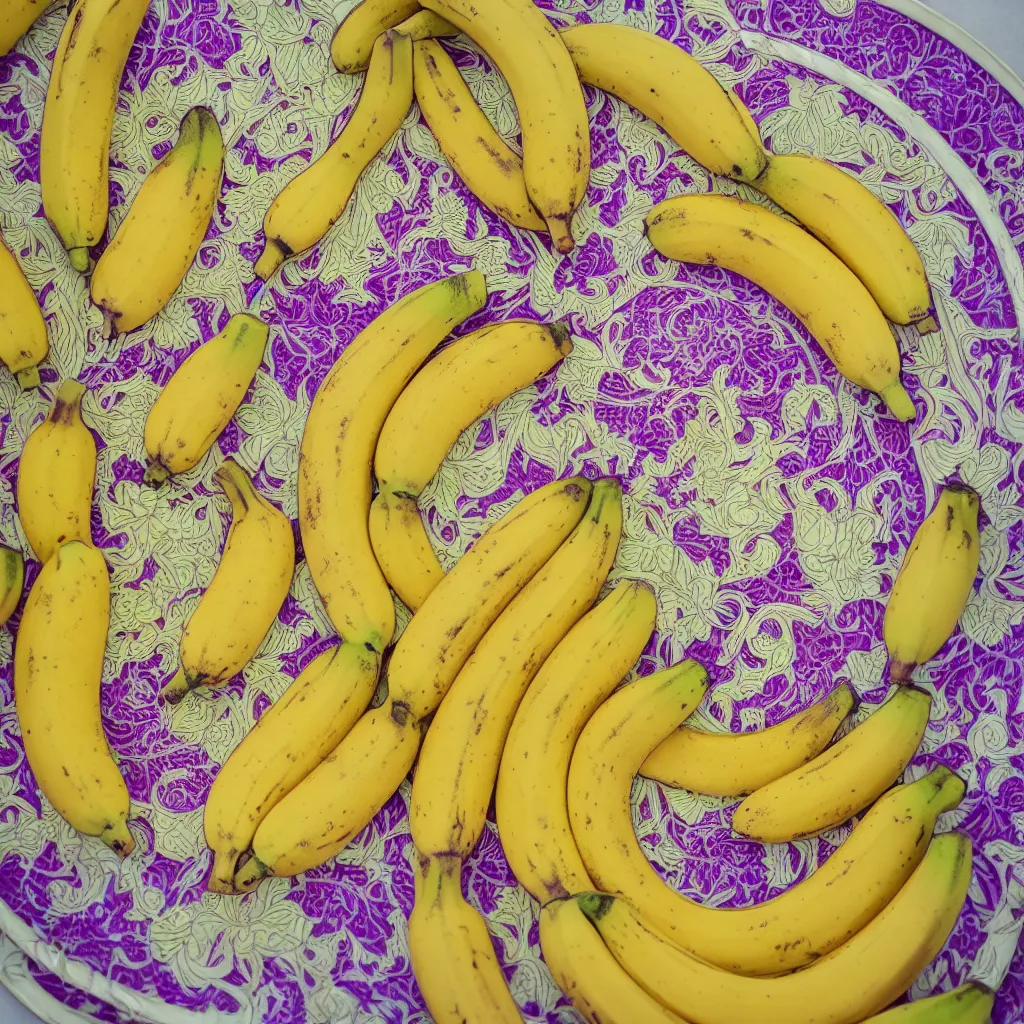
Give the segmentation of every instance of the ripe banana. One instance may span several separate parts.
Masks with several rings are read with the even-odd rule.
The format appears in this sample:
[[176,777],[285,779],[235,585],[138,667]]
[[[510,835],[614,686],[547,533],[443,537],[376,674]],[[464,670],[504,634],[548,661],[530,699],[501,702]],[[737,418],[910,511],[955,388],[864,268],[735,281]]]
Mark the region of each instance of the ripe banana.
[[576,897],[582,909],[594,922],[615,958],[647,992],[693,1024],[857,1024],[901,995],[945,944],[965,901],[971,876],[971,845],[967,837],[955,833],[934,838],[920,865],[885,909],[844,945],[801,971],[775,978],[753,978],[738,976],[703,963],[684,953],[658,932],[621,897],[594,893]]
[[345,17],[334,32],[330,47],[332,61],[340,72],[350,74],[365,70],[371,62],[371,55],[379,36],[422,11],[418,0],[362,0]]
[[572,215],[586,195],[590,173],[590,132],[586,105],[576,70],[560,36],[532,0],[504,0],[484,6],[475,0],[426,0],[422,5],[438,14],[469,36],[489,55],[510,85],[522,127],[523,166],[528,196],[547,225],[557,252],[568,253],[574,246],[571,225]]
[[681,48],[649,32],[621,24],[581,24],[561,32],[562,38],[584,83],[613,94],[659,124],[679,146],[712,172],[750,182],[764,170],[767,161],[759,140],[755,142],[730,102],[728,93],[712,74]]
[[643,990],[617,962],[574,898],[556,898],[541,906],[539,936],[544,959],[557,984],[570,999],[574,1008],[590,1024],[687,1024]]
[[409,923],[409,946],[413,971],[432,1020],[437,1024],[522,1024],[522,1019],[501,971],[484,918],[463,898],[461,888],[461,860],[457,857],[420,857],[416,872],[415,900]]
[[453,37],[459,35],[459,30],[448,21],[431,11],[421,9],[396,26],[396,31],[408,36],[415,42],[426,39]]
[[45,563],[61,543],[72,539],[91,543],[90,517],[92,496],[96,472],[96,444],[82,417],[81,406],[86,387],[75,380],[67,380],[58,388],[48,417],[34,429],[25,443],[18,470],[18,509],[23,529],[36,558]]
[[647,238],[658,252],[671,259],[719,266],[749,278],[785,304],[812,334],[841,374],[853,383],[877,393],[900,421],[911,421],[916,415],[912,401],[900,381],[900,360],[893,332],[865,286],[836,256],[804,230],[763,207],[728,196],[704,194],[677,197],[658,204],[646,218]]
[[501,844],[518,881],[541,903],[593,887],[571,833],[566,798],[567,779],[572,751],[586,722],[632,667],[649,640],[655,625],[657,605],[652,589],[645,583],[623,581],[569,632],[539,670],[517,712],[503,750],[496,792],[496,816]]
[[287,184],[268,209],[264,221],[265,247],[255,266],[256,275],[266,281],[287,258],[310,248],[323,238],[343,213],[363,171],[399,129],[411,106],[413,98],[412,40],[399,33],[389,30],[377,39],[357,105],[342,131],[323,155]]
[[810,707],[769,728],[740,734],[700,732],[684,725],[659,744],[641,766],[639,773],[667,785],[702,794],[721,797],[746,795],[799,768],[823,751],[856,703],[855,694],[848,684],[844,683]]
[[23,589],[24,581],[24,560],[21,553],[5,545],[0,544],[0,626],[4,625],[10,618],[19,603]]
[[830,748],[803,766],[754,792],[739,805],[733,816],[733,829],[741,834],[765,842],[787,842],[812,835],[841,824],[872,803],[899,777],[917,750],[928,724],[931,702],[930,694],[914,686],[900,688],[863,722]]
[[468,188],[486,207],[513,226],[537,232],[546,232],[546,225],[533,205],[527,192],[522,160],[495,130],[471,93],[457,67],[439,43],[430,38],[414,44],[414,79],[415,95],[421,111],[444,156]]
[[262,361],[270,328],[257,317],[244,313],[232,316],[225,328],[190,354],[170,378],[151,409],[146,421],[144,438],[148,461],[144,481],[157,487],[171,475],[185,472],[195,467],[215,442],[239,407]]
[[108,203],[109,145],[120,80],[134,39],[149,6],[149,0],[77,0],[71,9],[59,41],[52,68],[44,110],[40,146],[40,176],[44,213],[67,250],[73,268],[85,272],[89,266],[89,249],[100,241],[107,227]]
[[212,581],[185,626],[180,646],[180,670],[160,692],[167,703],[177,704],[186,693],[200,686],[220,686],[241,671],[259,648],[270,629],[290,589],[296,559],[291,523],[286,516],[258,493],[247,473],[233,459],[227,459],[213,476],[231,502],[232,521],[221,560]]
[[107,332],[110,336],[138,328],[160,312],[177,290],[193,262],[208,229],[219,194],[225,149],[219,125],[210,109],[195,106],[182,119],[176,144],[148,175],[113,238],[99,259],[91,277],[90,298],[104,313]]
[[131,852],[135,845],[126,823],[129,812],[129,794],[109,748],[100,715],[100,686],[109,622],[110,590],[107,569],[102,553],[81,541],[68,541],[47,561],[29,592],[16,641],[14,682],[16,707],[28,762],[39,786],[57,812],[74,828],[86,835],[97,836],[122,858]]
[[35,22],[51,5],[51,0],[6,0],[3,9],[0,9],[0,56],[6,55]]
[[23,388],[39,386],[38,364],[46,358],[49,348],[46,326],[38,300],[15,257],[0,237],[0,360],[17,379]]
[[410,811],[411,834],[421,856],[455,855],[464,858],[473,851],[483,831],[505,740],[518,707],[538,668],[597,598],[614,560],[622,527],[621,485],[608,477],[594,484],[589,509],[568,539],[492,625],[462,669],[439,708],[426,735],[413,782]]
[[936,655],[952,634],[971,594],[980,559],[980,539],[978,521],[980,506],[978,494],[966,485],[957,484],[944,488],[934,509],[916,531],[888,600],[883,623],[883,632],[890,659],[889,675],[892,682],[908,682],[915,667]]
[[482,307],[487,297],[483,274],[472,271],[445,278],[412,292],[376,318],[347,347],[319,386],[306,423],[301,446],[298,487],[300,528],[307,563],[326,610],[339,635],[348,642],[365,644],[380,653],[391,643],[395,624],[394,601],[371,547],[368,524],[372,493],[371,468],[378,436],[391,407],[423,361],[454,327]]
[[989,1024],[995,995],[988,987],[972,981],[952,991],[902,1005],[872,1017],[866,1024]]
[[374,553],[387,581],[411,610],[416,611],[444,575],[419,516],[416,499],[438,470],[446,454],[462,432],[487,411],[546,372],[573,349],[567,328],[562,324],[543,325],[530,320],[513,320],[485,327],[461,338],[427,363],[396,400],[384,424],[377,443],[374,468],[380,492],[370,507],[369,531]]
[[213,870],[207,887],[213,892],[232,893],[239,855],[248,850],[256,830],[270,810],[334,750],[364,712],[374,694],[380,663],[379,655],[358,645],[343,643],[322,653],[307,666],[270,710],[265,713],[230,756],[217,775],[205,805],[204,826],[207,843],[213,853]]

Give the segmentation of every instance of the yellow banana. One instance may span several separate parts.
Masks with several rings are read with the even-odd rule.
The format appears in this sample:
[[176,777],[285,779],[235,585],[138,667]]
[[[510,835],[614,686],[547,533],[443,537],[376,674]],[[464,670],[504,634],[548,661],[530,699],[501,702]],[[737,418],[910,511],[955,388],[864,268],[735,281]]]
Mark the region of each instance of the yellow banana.
[[368,523],[372,493],[371,466],[380,430],[395,401],[424,360],[455,326],[481,308],[487,298],[484,275],[472,270],[421,287],[386,310],[353,339],[319,386],[306,422],[301,446],[298,487],[300,528],[307,563],[326,611],[342,639],[367,645],[380,653],[391,643],[395,624],[393,598],[371,548]]
[[296,559],[291,524],[287,517],[258,493],[247,473],[233,460],[228,458],[213,476],[231,502],[232,520],[221,561],[211,582],[185,626],[180,645],[180,670],[160,692],[169,703],[177,703],[186,693],[200,686],[220,686],[241,671],[264,641],[290,589]]
[[270,710],[265,713],[237,747],[218,773],[206,802],[204,818],[206,841],[213,853],[213,870],[207,887],[213,892],[232,893],[239,855],[248,850],[256,830],[270,810],[334,750],[364,712],[375,691],[381,658],[361,646],[343,643],[322,653],[307,666]]
[[24,582],[24,560],[21,553],[5,545],[0,544],[0,627],[6,623],[16,609],[22,594]]
[[459,34],[459,30],[448,21],[431,11],[421,9],[396,26],[396,31],[408,36],[415,42],[426,39],[452,37]]
[[416,499],[438,470],[444,457],[462,432],[489,409],[538,378],[573,350],[567,327],[562,324],[543,325],[530,320],[513,320],[488,326],[463,337],[427,363],[396,400],[382,428],[377,445],[374,468],[380,492],[370,507],[369,532],[376,558],[389,584],[409,608],[416,611],[444,575],[419,517]]
[[746,795],[802,766],[823,751],[856,703],[855,694],[848,684],[843,683],[810,707],[769,728],[740,734],[701,732],[684,725],[669,736],[652,751],[639,770],[640,774],[671,786],[702,794],[723,797]]
[[527,192],[522,160],[496,131],[472,95],[457,67],[439,43],[430,38],[414,44],[414,79],[415,95],[421,111],[445,158],[473,194],[489,209],[511,225],[527,230],[546,232],[545,222],[534,207]]
[[644,649],[655,626],[657,606],[652,588],[643,582],[623,581],[570,631],[539,670],[517,712],[503,750],[496,792],[496,816],[501,844],[518,881],[541,903],[593,887],[571,833],[566,798],[567,778],[572,751],[586,722],[631,668]]
[[442,702],[425,737],[412,788],[410,819],[412,838],[421,855],[470,855],[483,831],[505,740],[518,706],[538,669],[563,637],[589,608],[602,588],[615,556],[622,527],[621,487],[617,480],[605,477],[594,485],[589,507],[573,533],[493,624],[473,652]]
[[730,102],[728,92],[705,67],[679,47],[650,32],[619,24],[586,24],[573,27],[560,33],[582,81],[618,97],[660,125],[681,148],[711,171],[749,182],[763,171],[767,160],[759,141],[755,142]]
[[379,36],[420,12],[421,8],[418,0],[362,0],[346,16],[338,26],[333,35],[330,48],[332,61],[340,72],[350,74],[365,70],[371,62],[371,55]]
[[177,369],[156,400],[146,420],[144,438],[148,461],[144,482],[157,486],[171,475],[185,472],[195,467],[215,442],[239,407],[262,361],[270,328],[257,317],[243,313],[232,316],[224,329],[193,352]]
[[0,237],[0,359],[16,377],[23,388],[39,386],[38,364],[46,358],[49,348],[46,326],[38,300],[15,257]]
[[112,240],[99,258],[91,278],[90,292],[93,303],[102,310],[109,335],[137,329],[161,311],[177,290],[193,262],[208,229],[219,194],[225,149],[218,122],[212,112],[203,107],[194,107],[181,120],[177,143],[147,176]]
[[944,488],[935,507],[915,533],[888,600],[883,623],[883,632],[890,659],[889,678],[895,682],[908,682],[916,666],[936,655],[953,633],[970,596],[978,570],[980,555],[979,517],[980,505],[978,494],[967,486],[958,484]]
[[574,246],[571,225],[573,212],[584,200],[590,177],[590,132],[586,105],[575,67],[557,31],[531,0],[504,0],[484,5],[475,0],[425,0],[421,6],[436,12],[475,41],[490,56],[510,85],[522,128],[524,172],[528,196],[546,224],[557,252],[568,253]]
[[100,686],[109,622],[110,591],[107,568],[101,553],[89,544],[69,540],[46,562],[29,592],[16,641],[14,682],[16,707],[28,762],[39,786],[57,812],[77,831],[99,838],[123,858],[135,847],[127,825],[129,794],[110,751],[100,715]]
[[52,6],[52,0],[7,0],[0,12],[0,56],[6,55],[35,22],[39,18]]
[[866,1024],[989,1024],[995,995],[988,987],[976,982],[970,982],[952,991],[902,1005],[872,1017]]
[[96,444],[82,417],[81,406],[86,387],[75,380],[66,380],[57,391],[48,417],[34,429],[25,443],[18,470],[18,508],[22,526],[34,554],[42,562],[46,562],[62,542],[75,539],[91,544],[90,513],[96,470]]
[[967,837],[954,833],[934,838],[919,866],[885,909],[844,945],[801,971],[775,978],[752,978],[735,975],[703,963],[681,951],[656,930],[621,897],[594,893],[576,897],[581,907],[595,924],[614,956],[647,992],[693,1024],[857,1024],[901,995],[945,944],[965,901],[971,876],[971,845]]
[[287,258],[311,248],[325,236],[344,211],[362,173],[400,127],[410,109],[413,98],[412,40],[400,33],[388,31],[377,39],[358,102],[342,131],[322,156],[287,184],[268,209],[264,221],[265,247],[255,266],[256,275],[266,281]]
[[897,418],[906,422],[916,417],[914,406],[900,380],[900,360],[893,332],[865,286],[836,256],[804,230],[763,207],[728,196],[704,194],[677,197],[658,204],[646,218],[647,238],[658,252],[671,259],[700,264],[713,264],[743,275],[767,290],[793,311],[846,379],[879,395]]
[[148,8],[150,0],[76,0],[70,11],[56,51],[44,109],[40,147],[40,176],[44,213],[68,252],[72,267],[83,272],[89,268],[89,249],[100,241],[106,231],[108,210],[109,146],[120,81],[132,44]]
[[557,984],[570,999],[575,1010],[590,1024],[688,1024],[644,991],[617,962],[574,898],[556,898],[544,904],[540,912],[539,938],[544,959]]

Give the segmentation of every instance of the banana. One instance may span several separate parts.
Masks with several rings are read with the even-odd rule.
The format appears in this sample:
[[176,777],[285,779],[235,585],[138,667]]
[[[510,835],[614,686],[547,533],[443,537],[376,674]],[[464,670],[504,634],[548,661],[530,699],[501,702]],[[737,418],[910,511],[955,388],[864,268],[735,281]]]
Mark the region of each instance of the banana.
[[56,811],[77,831],[99,838],[121,857],[126,857],[135,846],[127,825],[129,794],[109,749],[100,714],[100,687],[109,622],[110,590],[107,568],[101,553],[89,544],[69,540],[45,563],[28,596],[16,640],[14,677],[15,701],[27,759],[39,786]]
[[399,129],[412,104],[413,96],[412,40],[399,33],[389,30],[377,39],[358,102],[342,131],[322,156],[289,182],[272,203],[264,218],[265,247],[255,266],[256,276],[267,281],[286,258],[309,249],[322,239],[343,213],[363,171]]
[[501,844],[518,881],[541,903],[593,887],[571,833],[566,798],[566,785],[572,751],[586,722],[632,667],[649,640],[655,625],[657,602],[649,584],[624,580],[600,603],[577,623],[540,668],[517,712],[503,750],[496,792],[496,816]]
[[731,104],[727,90],[704,67],[681,48],[649,32],[621,24],[583,24],[561,31],[562,38],[584,83],[613,94],[659,124],[679,146],[712,172],[751,182],[764,170],[767,161],[761,145],[750,137],[746,126]]
[[444,574],[431,547],[417,509],[416,499],[439,469],[445,455],[463,431],[488,410],[519,389],[526,387],[572,351],[568,329],[562,324],[543,325],[530,320],[514,320],[488,326],[463,337],[426,364],[397,399],[384,424],[377,443],[374,468],[380,492],[370,507],[369,533],[374,553],[387,581],[409,608],[416,612]]
[[748,795],[733,814],[733,828],[740,834],[766,842],[787,842],[814,835],[845,822],[877,799],[900,776],[918,748],[928,724],[931,704],[930,695],[917,687],[898,687],[889,699],[838,742],[805,765]]
[[622,527],[621,485],[608,477],[594,484],[589,508],[571,536],[503,612],[477,646],[439,707],[425,738],[413,782],[410,812],[411,833],[418,852],[426,856],[457,855],[465,859],[473,850],[482,835],[506,737],[521,700],[540,666],[596,599],[614,560]]
[[239,855],[248,849],[257,828],[272,808],[334,750],[364,712],[374,694],[380,665],[379,655],[360,646],[343,643],[328,650],[312,661],[234,750],[215,779],[206,802],[204,818],[206,841],[213,853],[213,868],[208,887],[213,892],[232,893]]
[[908,682],[916,666],[936,655],[953,633],[972,591],[980,560],[979,495],[967,485],[957,484],[944,488],[934,509],[916,531],[888,600],[883,623],[883,633],[890,659],[889,675],[892,682]]
[[490,56],[510,86],[522,127],[524,173],[528,196],[545,222],[557,252],[568,253],[574,246],[571,225],[573,212],[585,198],[590,176],[590,132],[586,105],[576,70],[560,36],[532,0],[502,0],[482,6],[477,0],[425,0],[422,6],[437,13],[475,41]]
[[395,624],[394,600],[372,550],[368,524],[372,492],[371,467],[380,430],[395,401],[424,360],[454,327],[482,307],[487,298],[484,275],[472,270],[421,287],[390,307],[357,335],[334,364],[317,391],[307,419],[301,445],[298,488],[300,529],[307,563],[326,610],[339,635],[346,641],[365,644],[380,653],[391,643]]
[[594,923],[615,957],[647,992],[693,1024],[853,1024],[890,1003],[906,990],[947,941],[964,903],[971,877],[971,845],[966,836],[954,833],[934,838],[919,866],[885,909],[844,945],[801,971],[775,978],[749,978],[725,972],[688,956],[657,931],[621,897],[594,893],[575,898]]
[[437,1024],[522,1024],[522,1020],[499,965],[484,918],[463,897],[461,889],[461,862],[458,857],[420,857],[416,872],[415,900],[409,923],[409,946],[413,971],[432,1020]]
[[844,683],[810,707],[769,728],[740,734],[700,732],[685,725],[674,732],[655,748],[639,769],[639,773],[667,785],[706,795],[722,797],[746,795],[799,768],[823,751],[856,703],[855,694],[848,684]]
[[244,313],[232,316],[225,328],[189,355],[168,381],[150,411],[145,424],[144,441],[148,459],[144,481],[157,487],[171,475],[185,472],[195,467],[217,439],[239,407],[262,361],[270,328],[257,317]]
[[108,336],[136,329],[160,312],[178,289],[193,262],[208,229],[219,196],[224,157],[224,146],[219,124],[210,109],[194,107],[181,119],[177,143],[147,176],[109,245],[100,256],[91,278],[90,292],[93,303],[103,311]]
[[866,1024],[989,1024],[995,995],[988,987],[976,982],[970,982],[952,991],[905,1004],[872,1017]]
[[0,56],[6,55],[35,22],[44,14],[51,5],[52,0],[6,0],[3,9],[0,9]]
[[291,523],[286,516],[258,493],[247,473],[233,459],[227,459],[213,476],[231,502],[232,520],[221,561],[211,582],[185,626],[180,645],[180,669],[160,693],[168,703],[177,704],[186,693],[200,686],[220,686],[241,671],[259,648],[273,624],[290,588],[296,559]]
[[83,272],[89,268],[89,249],[99,243],[106,230],[108,211],[109,145],[120,80],[132,45],[149,5],[149,0],[75,0],[61,35],[53,63],[44,109],[40,145],[40,177],[44,213],[68,252],[72,267]]
[[16,609],[22,594],[24,582],[24,560],[21,553],[5,545],[0,544],[0,626],[4,626]]
[[45,564],[61,543],[72,539],[91,544],[90,513],[96,470],[96,444],[82,417],[81,406],[86,387],[75,380],[67,380],[58,388],[48,417],[36,427],[25,442],[19,466],[17,487],[19,517],[35,557]]
[[366,69],[371,61],[371,55],[379,36],[422,11],[418,0],[362,0],[346,16],[335,31],[330,44],[331,59],[341,73],[353,74]]
[[916,416],[912,401],[900,381],[900,359],[892,331],[866,287],[836,256],[804,230],[763,207],[728,196],[704,194],[677,197],[658,204],[646,218],[647,237],[656,250],[669,259],[719,266],[745,276],[775,296],[798,317],[845,379],[878,394],[897,418],[907,422]]
[[396,26],[396,31],[408,36],[415,42],[426,39],[453,37],[459,35],[459,30],[449,22],[433,12],[421,9]]
[[544,904],[540,912],[539,937],[544,959],[557,984],[570,999],[574,1008],[590,1024],[686,1024],[682,1019],[667,1009],[643,990],[617,962],[574,898],[556,898]]
[[47,356],[49,347],[46,325],[38,300],[15,257],[0,237],[0,359],[17,379],[23,388],[37,387],[40,381],[38,366]]
[[526,230],[546,232],[546,225],[533,205],[527,191],[522,160],[495,130],[471,93],[454,62],[435,39],[427,39],[414,44],[414,89],[420,109],[445,158],[473,194],[489,209],[511,225]]

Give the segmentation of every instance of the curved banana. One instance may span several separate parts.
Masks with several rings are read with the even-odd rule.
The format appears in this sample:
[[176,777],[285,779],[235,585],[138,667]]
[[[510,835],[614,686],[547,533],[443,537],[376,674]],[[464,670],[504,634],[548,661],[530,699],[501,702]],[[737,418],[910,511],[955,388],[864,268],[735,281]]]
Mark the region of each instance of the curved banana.
[[576,70],[560,36],[532,0],[507,0],[482,6],[477,0],[425,0],[422,5],[438,14],[472,38],[492,59],[510,86],[522,127],[524,176],[530,200],[547,225],[557,252],[567,253],[575,246],[570,225],[574,211],[584,200],[590,178],[590,132],[586,105]]
[[17,488],[19,517],[35,557],[45,563],[61,543],[71,539],[91,543],[90,514],[96,471],[96,444],[82,417],[81,404],[87,388],[76,380],[67,380],[58,388],[48,417],[36,427],[25,442],[19,466]]
[[413,841],[421,855],[467,857],[475,847],[483,831],[505,741],[517,709],[538,668],[598,596],[616,555],[622,524],[621,487],[617,480],[606,478],[594,483],[589,507],[572,534],[492,625],[464,666],[440,706],[425,737],[412,788],[409,820]]
[[878,916],[842,946],[801,971],[775,978],[750,978],[729,973],[696,960],[674,946],[620,897],[595,893],[576,897],[582,909],[593,921],[616,959],[647,992],[689,1021],[714,1024],[855,1024],[890,1003],[909,988],[921,971],[943,947],[960,914],[971,878],[971,845],[967,837],[956,833],[937,837],[906,884]]
[[930,660],[942,648],[953,633],[972,591],[980,562],[979,495],[967,485],[957,484],[944,488],[935,507],[915,533],[889,597],[883,622],[883,633],[890,659],[889,675],[892,682],[908,682],[916,665]]
[[540,913],[539,938],[544,959],[557,984],[570,999],[575,1010],[590,1024],[687,1024],[641,988],[618,963],[575,899],[557,898],[543,904]]
[[336,68],[342,73],[353,74],[366,69],[371,61],[371,55],[379,36],[420,12],[421,8],[418,0],[362,0],[345,17],[335,31],[330,44],[331,58]]
[[872,1017],[864,1024],[989,1024],[995,995],[988,987],[976,982],[970,982],[951,991],[905,1004]]
[[414,44],[414,87],[418,105],[445,158],[473,194],[489,209],[511,225],[526,230],[546,232],[546,225],[533,205],[527,192],[522,160],[496,131],[475,100],[457,67],[439,43],[430,38]]
[[746,795],[802,766],[823,751],[857,702],[849,684],[843,683],[810,707],[769,728],[743,733],[715,733],[701,732],[684,725],[669,736],[653,750],[639,769],[639,773],[667,785],[706,795],[722,797]]
[[232,893],[239,855],[248,849],[258,826],[278,801],[298,785],[342,740],[367,708],[376,687],[381,658],[359,645],[343,643],[328,650],[312,661],[237,746],[216,776],[205,805],[204,818],[205,841],[213,852],[213,870],[207,887],[213,892]]
[[613,94],[659,124],[681,148],[711,171],[743,181],[753,181],[764,169],[767,161],[759,140],[754,141],[730,101],[728,92],[707,69],[682,49],[655,34],[622,24],[583,24],[562,31],[561,35],[583,83]]
[[121,857],[127,856],[135,846],[127,825],[129,794],[110,751],[100,715],[100,685],[109,624],[110,590],[107,568],[102,554],[89,544],[69,540],[46,562],[29,592],[15,644],[14,671],[15,701],[27,759],[39,786],[56,811],[74,828],[86,835],[98,837]]
[[17,379],[23,388],[37,387],[40,381],[38,366],[47,356],[49,347],[46,325],[37,297],[13,254],[0,237],[0,360]]
[[291,523],[286,516],[258,493],[247,473],[232,459],[227,459],[213,476],[231,502],[232,519],[221,561],[211,582],[185,626],[180,645],[180,669],[160,693],[168,703],[177,704],[185,694],[200,686],[220,686],[242,670],[259,648],[273,624],[290,589],[296,559]]
[[416,611],[444,575],[418,514],[416,499],[439,469],[445,455],[463,431],[488,410],[519,389],[526,387],[572,351],[568,330],[562,323],[547,325],[527,320],[513,320],[479,329],[455,342],[425,365],[396,400],[380,432],[373,466],[380,490],[370,507],[369,531],[374,553],[387,581],[409,608]]
[[148,461],[144,482],[157,486],[171,475],[185,472],[195,467],[215,442],[239,407],[262,361],[270,328],[257,317],[244,313],[234,315],[222,331],[204,343],[184,360],[164,387],[147,416],[144,437]]
[[701,194],[677,197],[658,204],[646,218],[647,237],[656,250],[667,258],[698,264],[713,264],[745,276],[775,296],[798,317],[845,379],[878,394],[897,418],[907,422],[916,416],[912,401],[900,381],[900,359],[893,333],[869,292],[849,268],[806,231],[761,206],[724,195]]
[[389,30],[377,39],[359,99],[343,130],[320,157],[287,184],[268,209],[264,219],[265,247],[255,266],[255,274],[266,281],[287,258],[309,249],[322,239],[343,213],[362,173],[397,131],[408,113],[413,100],[413,67],[411,38]]
[[542,665],[517,712],[503,749],[496,791],[496,817],[503,850],[519,882],[541,903],[584,890],[592,886],[572,836],[565,791],[572,751],[586,722],[633,666],[651,637],[658,607],[652,588],[646,583],[624,581],[575,625]]
[[0,56],[6,55],[35,22],[50,8],[53,0],[8,0],[0,11]]
[[431,11],[421,9],[396,26],[396,31],[408,36],[415,42],[427,39],[453,37],[459,35],[459,30],[448,21]]
[[108,335],[134,330],[159,313],[178,289],[193,262],[208,229],[219,196],[225,150],[219,124],[210,109],[195,106],[181,120],[177,143],[147,176],[118,229],[97,262],[90,280],[91,301],[103,311]]
[[21,553],[5,545],[0,544],[0,626],[4,625],[15,611],[22,595],[24,582],[24,560]]
[[109,146],[120,81],[132,45],[149,5],[149,0],[76,0],[61,34],[49,80],[40,141],[40,177],[44,213],[68,252],[72,267],[83,272],[89,268],[89,249],[100,241],[107,227],[109,179]]
[[487,298],[484,275],[472,270],[423,286],[390,307],[357,335],[334,364],[317,391],[306,422],[301,445],[298,488],[300,528],[307,564],[329,617],[343,640],[369,645],[380,654],[391,642],[395,624],[394,600],[372,550],[368,524],[372,493],[371,470],[376,443],[384,422],[395,401],[424,360],[455,326],[481,308]]

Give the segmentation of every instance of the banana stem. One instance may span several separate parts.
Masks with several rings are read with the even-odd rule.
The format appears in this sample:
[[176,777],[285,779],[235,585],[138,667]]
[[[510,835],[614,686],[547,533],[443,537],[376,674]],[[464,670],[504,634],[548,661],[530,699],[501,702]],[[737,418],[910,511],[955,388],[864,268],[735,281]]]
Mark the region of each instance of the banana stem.
[[290,253],[282,250],[280,242],[276,239],[268,239],[264,249],[255,266],[255,273],[261,280],[266,281],[274,274]]
[[241,893],[252,891],[260,882],[270,874],[269,869],[253,854],[250,859],[240,868],[234,878],[235,891]]
[[955,809],[962,801],[966,791],[966,783],[950,769],[944,765],[940,765],[930,773],[932,783],[938,783],[934,797],[937,808],[937,813],[943,813]]
[[55,394],[54,403],[48,416],[49,422],[69,424],[81,419],[81,407],[86,388],[82,383],[74,379],[68,379],[63,382]]
[[554,246],[559,253],[564,255],[572,251],[575,245],[571,230],[571,216],[559,216],[551,215],[544,218],[549,230]]
[[171,705],[176,705],[193,688],[190,684],[183,668],[179,668],[178,672],[175,675],[161,690],[159,695],[165,702]]
[[911,684],[911,678],[914,668],[916,668],[916,663],[904,662],[891,660],[889,670],[889,681],[894,684],[903,685],[907,685]]
[[23,391],[40,386],[40,375],[38,366],[31,366],[18,371],[15,375]]
[[214,474],[214,478],[231,502],[233,523],[239,520],[248,512],[251,505],[258,503],[258,496],[250,477],[239,464],[229,457],[218,469]]
[[108,826],[100,836],[101,840],[122,859],[126,858],[134,849],[135,843],[125,820],[121,819]]
[[896,418],[903,422],[913,421],[916,417],[916,410],[908,393],[900,382],[896,381],[884,388],[879,394],[882,399]]
[[88,247],[78,247],[67,250],[70,262],[73,268],[78,271],[84,273],[88,271],[90,264],[90,256]]
[[926,335],[940,331],[940,326],[935,317],[930,315],[920,320],[916,321],[914,325],[921,335]]
[[235,849],[214,851],[212,871],[207,887],[209,891],[226,895],[237,894],[234,879],[238,858],[239,851]]

